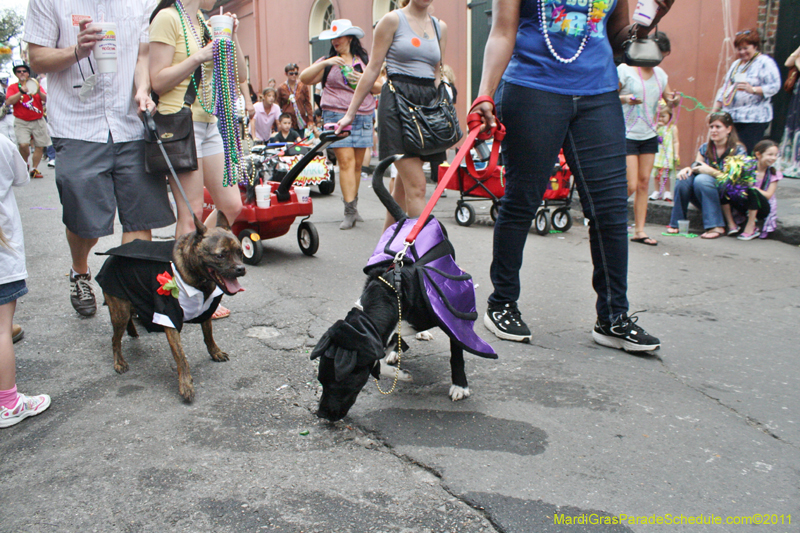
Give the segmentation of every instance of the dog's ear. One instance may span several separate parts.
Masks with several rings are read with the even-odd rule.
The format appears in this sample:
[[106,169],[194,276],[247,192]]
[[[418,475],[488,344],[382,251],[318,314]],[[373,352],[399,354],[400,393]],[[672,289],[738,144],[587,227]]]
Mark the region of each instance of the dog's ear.
[[201,222],[197,216],[193,212],[193,218],[196,230],[196,236],[198,240],[201,240],[207,232],[207,227]]
[[225,230],[230,230],[230,224],[227,218],[221,210],[217,210],[217,220],[216,227],[221,228]]

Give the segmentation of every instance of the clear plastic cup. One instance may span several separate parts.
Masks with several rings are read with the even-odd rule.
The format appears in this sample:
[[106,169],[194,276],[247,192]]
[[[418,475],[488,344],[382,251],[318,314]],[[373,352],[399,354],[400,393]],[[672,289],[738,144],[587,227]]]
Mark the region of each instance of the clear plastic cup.
[[689,230],[689,220],[679,220],[678,223],[679,233],[682,234],[688,234]]

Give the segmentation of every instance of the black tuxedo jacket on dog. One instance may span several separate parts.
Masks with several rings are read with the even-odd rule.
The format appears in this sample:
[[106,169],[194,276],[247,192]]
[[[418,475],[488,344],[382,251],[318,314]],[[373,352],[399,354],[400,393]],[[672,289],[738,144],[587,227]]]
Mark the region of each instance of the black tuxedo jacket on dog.
[[[110,255],[95,278],[103,291],[113,296],[130,301],[137,312],[146,330],[150,332],[163,331],[164,326],[176,328],[180,333],[184,322],[201,323],[209,319],[217,309],[223,295],[222,291],[218,286],[210,297],[205,298],[202,292],[184,283],[172,264],[172,253],[175,241],[162,241],[156,242],[136,240],[96,255]],[[176,298],[169,294],[164,295],[157,293],[162,284],[157,280],[157,276],[166,272],[175,279],[180,289],[180,297]]]

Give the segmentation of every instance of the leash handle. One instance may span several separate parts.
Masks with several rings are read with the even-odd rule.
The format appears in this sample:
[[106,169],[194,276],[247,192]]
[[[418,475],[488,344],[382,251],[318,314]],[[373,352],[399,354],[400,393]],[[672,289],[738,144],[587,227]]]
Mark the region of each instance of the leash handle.
[[[478,138],[495,138],[489,163],[480,175],[491,175],[496,167],[501,140],[505,137],[505,129],[495,117],[496,126],[483,132],[479,131],[483,123],[480,113],[470,113],[467,120],[469,132],[467,137],[443,177],[439,180],[438,184],[414,226],[404,240],[408,243],[413,243],[430,216],[433,209],[447,186],[454,177],[461,162],[469,153]],[[494,103],[489,96],[477,98],[472,107],[486,100]],[[470,155],[467,161],[468,167],[472,162],[472,168],[475,169]]]
[[145,111],[145,112],[142,118],[149,136],[157,142],[162,154],[166,161],[171,174],[171,176],[188,208],[193,217],[197,218],[193,211],[192,207],[170,160],[159,136],[157,132],[156,124],[149,109]]

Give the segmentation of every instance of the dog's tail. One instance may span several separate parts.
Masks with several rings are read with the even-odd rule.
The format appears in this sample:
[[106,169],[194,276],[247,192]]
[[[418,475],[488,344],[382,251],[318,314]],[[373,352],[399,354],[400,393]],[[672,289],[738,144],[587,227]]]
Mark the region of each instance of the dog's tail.
[[387,169],[396,161],[404,157],[403,155],[397,154],[388,157],[380,161],[373,174],[373,189],[391,216],[398,222],[402,223],[408,216],[385,187],[383,180],[384,175]]

